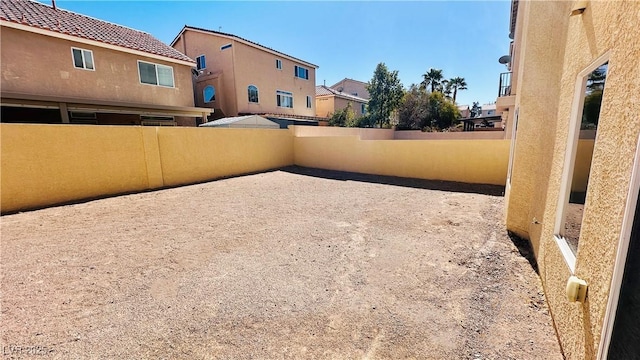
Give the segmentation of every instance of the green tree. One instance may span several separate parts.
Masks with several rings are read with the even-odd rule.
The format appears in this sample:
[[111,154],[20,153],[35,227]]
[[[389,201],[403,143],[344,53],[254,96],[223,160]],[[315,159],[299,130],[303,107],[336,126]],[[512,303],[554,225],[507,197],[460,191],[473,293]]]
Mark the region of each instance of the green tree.
[[382,127],[389,126],[390,122],[390,115],[399,105],[404,93],[402,85],[398,77],[398,71],[389,71],[384,63],[379,63],[375,69],[373,77],[367,86],[370,97],[368,104],[368,115],[361,124],[361,126],[377,126]]
[[482,112],[482,109],[478,102],[473,102],[473,104],[470,110],[470,117],[473,118],[480,116]]
[[439,89],[440,89],[442,80],[443,80],[443,75],[442,70],[438,69],[430,68],[428,72],[423,75],[423,80],[421,83],[421,87],[425,90],[430,84],[431,88],[431,93]]
[[429,95],[426,90],[414,84],[413,83],[405,94],[398,110],[398,121],[397,130],[419,130],[424,129],[427,124],[429,113]]
[[452,91],[453,93],[453,88],[452,84],[450,80],[443,80],[440,87],[440,91],[444,94],[447,99],[451,99]]
[[465,79],[461,77],[457,77],[450,79],[448,83],[449,83],[453,90],[453,97],[452,99],[455,104],[456,102],[457,94],[458,90],[465,90],[467,89],[467,85]]
[[441,92],[433,92],[428,95],[428,114],[426,120],[426,125],[436,131],[446,129],[454,125],[460,117],[460,114],[456,106],[451,101],[447,100]]
[[345,127],[346,126],[353,125],[355,123],[356,115],[353,109],[350,101],[345,108],[338,110],[332,114],[328,122],[329,126]]
[[585,96],[582,119],[581,123],[581,129],[597,129],[602,100],[603,90],[594,90],[589,94]]

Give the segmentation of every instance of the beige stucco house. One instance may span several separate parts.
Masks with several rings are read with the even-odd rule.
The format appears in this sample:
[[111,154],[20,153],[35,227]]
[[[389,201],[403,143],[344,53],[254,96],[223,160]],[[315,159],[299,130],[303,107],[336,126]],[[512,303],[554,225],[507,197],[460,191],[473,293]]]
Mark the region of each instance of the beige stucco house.
[[348,78],[344,78],[344,79],[331,86],[331,88],[336,90],[339,92],[347,94],[368,100],[370,99],[370,95],[367,89],[367,83],[360,81]]
[[212,109],[194,107],[191,69],[196,66],[195,61],[146,33],[29,0],[3,0],[0,4],[1,50],[1,97],[3,122],[27,122],[105,124],[196,125],[196,119],[208,116]]
[[[637,98],[640,93],[640,1],[516,1],[512,3],[512,26],[511,83],[498,100],[497,107],[507,112],[507,128],[513,136],[505,196],[507,229],[531,242],[560,344],[566,359],[636,359],[640,353],[640,218],[638,198],[640,187],[640,103]],[[581,129],[596,130],[591,140],[580,137]]]
[[345,108],[350,104],[357,118],[367,113],[366,107],[369,100],[343,92],[340,92],[335,89],[320,85],[316,87],[315,93],[316,113],[317,116],[326,118],[330,117],[334,112]]
[[176,49],[196,59],[198,75],[194,78],[196,102],[197,105],[216,109],[216,117],[233,116],[248,114],[277,114],[285,116],[315,117],[315,71],[319,66],[234,35],[190,26],[185,26],[170,45]]

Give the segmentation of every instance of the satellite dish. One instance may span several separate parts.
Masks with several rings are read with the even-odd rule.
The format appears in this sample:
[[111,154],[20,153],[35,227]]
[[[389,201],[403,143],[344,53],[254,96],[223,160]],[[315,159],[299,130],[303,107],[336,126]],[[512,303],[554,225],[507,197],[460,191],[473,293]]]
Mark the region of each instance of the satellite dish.
[[511,57],[509,55],[505,55],[501,57],[500,56],[499,60],[498,60],[500,64],[507,64],[511,61]]

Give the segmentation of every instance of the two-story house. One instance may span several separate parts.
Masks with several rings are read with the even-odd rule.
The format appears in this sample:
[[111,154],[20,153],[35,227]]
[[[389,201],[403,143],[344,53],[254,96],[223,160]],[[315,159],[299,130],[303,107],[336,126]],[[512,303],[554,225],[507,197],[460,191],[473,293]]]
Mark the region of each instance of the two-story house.
[[351,95],[368,100],[370,99],[370,95],[367,89],[367,83],[360,81],[348,78],[343,79],[330,87],[342,93],[345,93]]
[[339,92],[338,90],[321,85],[316,87],[316,95],[315,99],[316,105],[316,116],[327,118],[337,111],[345,108],[350,104],[355,116],[358,117],[365,115],[367,111],[367,106],[368,100],[360,97],[343,92]]
[[194,107],[192,77],[192,70],[196,65],[195,61],[147,33],[29,0],[2,0],[0,4],[1,49],[1,122],[18,122],[153,125],[196,125],[196,119],[208,116],[212,109]]
[[315,117],[315,71],[319,66],[231,34],[188,26],[185,26],[172,42],[171,46],[192,58],[196,59],[198,75],[194,79],[196,105],[215,109],[215,118],[252,114],[275,114],[284,117]]

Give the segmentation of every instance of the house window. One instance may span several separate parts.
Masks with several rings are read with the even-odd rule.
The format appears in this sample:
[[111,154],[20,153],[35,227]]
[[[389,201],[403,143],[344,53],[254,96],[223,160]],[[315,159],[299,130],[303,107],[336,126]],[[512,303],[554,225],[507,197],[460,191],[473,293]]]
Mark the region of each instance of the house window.
[[366,112],[366,104],[361,104],[361,114],[363,114],[363,116]]
[[259,102],[258,89],[257,87],[253,85],[249,85],[248,88],[248,101],[253,103],[257,103]]
[[196,58],[197,68],[197,70],[201,70],[206,68],[206,66],[205,55],[201,55]]
[[276,68],[280,70],[282,69],[282,61],[280,59],[276,59]]
[[215,88],[211,85],[207,85],[203,90],[203,98],[205,103],[207,103],[215,101]]
[[174,87],[173,68],[169,66],[138,61],[139,74],[140,78],[140,82],[144,84],[155,85],[167,87]]
[[[587,198],[592,157],[597,140],[588,140],[596,138],[601,106],[608,67],[608,54],[606,54],[580,73],[576,86],[573,107],[569,124],[569,132],[561,181],[561,187],[558,202],[558,207],[554,231],[556,241],[572,273],[575,269],[575,255],[577,251],[581,230],[583,215]],[[580,130],[586,130],[593,133],[580,140]]]
[[310,108],[308,109],[312,108],[312,104],[311,100],[312,102],[311,96],[307,96],[306,98],[307,102],[307,108]]
[[219,49],[224,50],[232,47],[232,44],[228,44],[221,46],[221,48]]
[[88,50],[76,48],[72,48],[72,55],[73,59],[74,67],[82,69],[95,70],[94,68],[93,55],[91,50]]
[[293,95],[291,92],[287,92],[278,90],[277,93],[277,107],[293,108]]
[[308,69],[299,66],[295,66],[294,71],[295,71],[294,73],[296,77],[306,79],[308,80]]
[[355,92],[351,94],[354,96],[358,96],[358,94],[359,93]]

